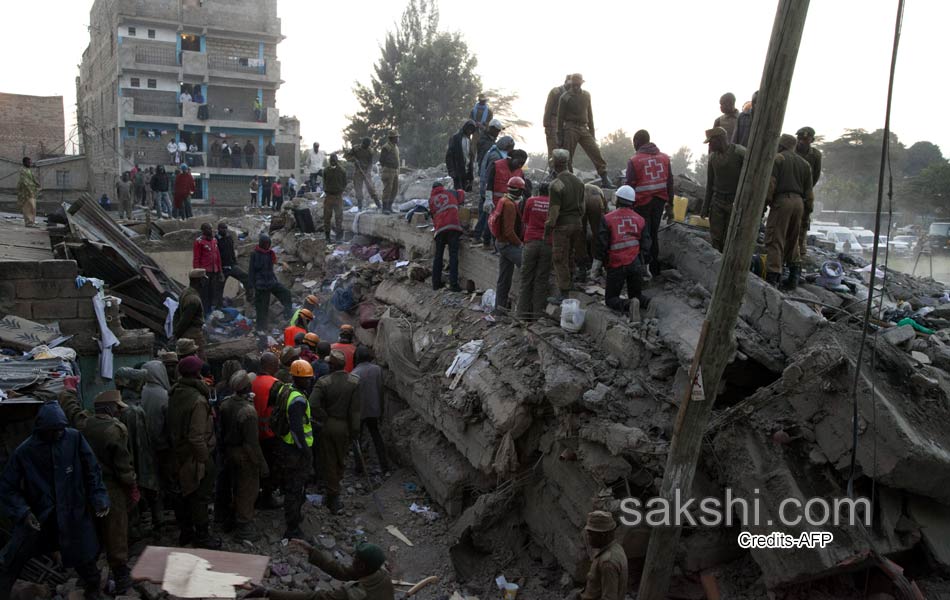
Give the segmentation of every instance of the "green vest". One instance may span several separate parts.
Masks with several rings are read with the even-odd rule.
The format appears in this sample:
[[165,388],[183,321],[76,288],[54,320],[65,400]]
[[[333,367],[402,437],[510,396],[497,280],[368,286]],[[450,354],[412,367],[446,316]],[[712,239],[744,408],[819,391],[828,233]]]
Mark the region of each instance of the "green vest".
[[[311,413],[309,403],[304,395],[296,390],[292,390],[287,396],[286,403],[284,409],[289,422],[289,417],[290,407],[297,398],[301,398],[306,408],[303,425],[303,429],[307,447],[312,447],[314,440],[311,419]],[[292,433],[289,431],[281,438],[283,442],[289,445],[295,445]]]

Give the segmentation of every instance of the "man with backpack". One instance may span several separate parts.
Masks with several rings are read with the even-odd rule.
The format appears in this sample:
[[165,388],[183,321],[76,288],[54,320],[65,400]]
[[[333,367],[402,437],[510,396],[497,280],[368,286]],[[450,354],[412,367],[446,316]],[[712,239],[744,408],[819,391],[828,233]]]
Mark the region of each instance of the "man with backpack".
[[[527,153],[520,149],[512,149],[507,156],[489,163],[485,171],[486,193],[484,208],[486,215],[490,215],[493,211],[494,206],[507,191],[507,183],[513,177],[519,177],[524,178],[522,168],[527,161]],[[483,247],[490,248],[490,227],[483,239]],[[490,157],[491,153],[485,157]]]
[[464,202],[464,191],[460,189],[454,190],[446,190],[440,181],[433,183],[428,206],[429,212],[434,222],[435,250],[432,269],[432,285],[434,290],[441,289],[444,285],[442,281],[443,269],[443,257],[446,246],[449,250],[449,276],[450,290],[454,292],[461,291],[458,279],[458,263],[459,245],[462,229],[460,222],[458,209]]
[[520,201],[523,196],[525,188],[525,180],[519,176],[515,176],[508,179],[506,193],[498,200],[489,218],[489,228],[496,241],[496,246],[499,256],[499,268],[496,289],[496,299],[495,306],[496,312],[507,311],[510,307],[509,295],[515,266],[520,268],[522,263],[522,241],[518,232],[521,230],[519,212],[516,203]]
[[312,365],[304,360],[296,360],[290,367],[293,384],[275,383],[271,388],[269,402],[272,409],[270,426],[275,435],[281,442],[278,446],[277,460],[284,497],[284,510],[286,529],[283,537],[289,539],[305,537],[300,527],[302,520],[302,508],[305,498],[305,489],[312,466],[311,459],[314,436],[310,406],[306,395],[312,382],[313,372]]

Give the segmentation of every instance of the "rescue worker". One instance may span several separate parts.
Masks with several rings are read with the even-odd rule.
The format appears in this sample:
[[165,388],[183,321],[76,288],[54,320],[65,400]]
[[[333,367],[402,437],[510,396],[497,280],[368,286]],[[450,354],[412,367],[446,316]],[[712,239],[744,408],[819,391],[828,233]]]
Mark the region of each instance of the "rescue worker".
[[379,161],[381,169],[381,176],[383,183],[383,213],[392,214],[392,206],[399,191],[399,169],[401,164],[398,145],[399,135],[396,130],[391,130],[388,135],[388,142],[380,149]]
[[549,283],[552,263],[552,256],[550,236],[545,237],[544,226],[548,216],[549,202],[549,183],[544,182],[539,185],[539,194],[529,198],[525,201],[521,217],[524,228],[523,238],[524,246],[520,276],[520,289],[518,303],[518,317],[527,320],[536,320],[544,314],[550,287]]
[[17,184],[17,203],[23,215],[25,226],[30,228],[37,227],[35,222],[37,198],[41,190],[40,184],[32,170],[32,160],[28,157],[22,159],[22,167],[19,173]]
[[[336,235],[336,243],[343,242],[344,233],[343,226],[343,200],[342,195],[346,188],[347,182],[346,170],[339,164],[338,156],[334,153],[329,156],[329,164],[324,170],[324,185],[325,193],[323,211],[323,223],[326,243],[331,244],[330,232],[332,228]],[[358,201],[359,209],[362,210],[362,202]]]
[[474,120],[468,119],[456,133],[452,135],[449,141],[445,157],[445,163],[448,174],[453,180],[453,189],[471,191],[471,186],[474,179],[472,149],[472,137],[478,128]]
[[305,537],[300,527],[302,520],[302,508],[305,498],[305,488],[312,466],[311,461],[314,442],[311,408],[306,397],[313,377],[312,365],[302,360],[297,360],[291,366],[292,384],[277,384],[271,390],[274,408],[271,423],[272,428],[280,440],[277,453],[281,485],[284,492],[284,512],[286,528],[283,538],[288,539]]
[[79,381],[79,377],[75,376],[66,376],[63,382],[63,390],[57,398],[59,403],[67,418],[68,427],[82,431],[91,414],[84,409],[78,395],[77,389]]
[[548,299],[551,304],[559,304],[567,297],[573,286],[571,274],[572,252],[578,264],[585,256],[582,223],[585,213],[585,187],[582,181],[569,171],[570,153],[562,147],[553,152],[553,168],[557,178],[550,184],[549,212],[544,227],[544,239],[552,239],[552,261],[558,288],[558,295]]
[[332,345],[326,341],[321,341],[317,346],[316,352],[317,358],[311,363],[314,369],[314,376],[315,380],[329,373],[329,367],[327,360],[332,350]]
[[194,341],[197,348],[197,354],[203,358],[205,340],[203,331],[205,311],[201,292],[207,279],[205,269],[195,268],[189,274],[189,286],[179,298],[179,305],[173,317],[173,336],[177,339],[187,338]]
[[[352,441],[358,440],[361,425],[360,410],[359,378],[344,370],[346,358],[340,349],[333,349],[329,357],[330,373],[317,381],[309,399],[310,410],[320,433],[319,451],[321,462],[321,471],[326,481],[327,496],[326,505],[332,514],[341,514],[343,506],[340,500],[340,484],[345,467],[346,456],[350,449]],[[307,364],[308,369],[312,376],[312,368]]]
[[487,165],[486,174],[486,184],[491,191],[491,196],[486,195],[486,202],[488,206],[486,211],[490,216],[495,204],[508,192],[508,182],[514,177],[525,178],[522,168],[527,162],[527,152],[520,149],[513,149],[506,156]]
[[47,402],[39,408],[31,435],[16,447],[7,460],[0,478],[0,504],[12,530],[10,538],[3,549],[0,564],[0,598],[9,598],[15,582],[30,559],[58,551],[64,567],[75,569],[81,578],[85,599],[100,599],[100,575],[96,564],[99,548],[94,517],[105,518],[110,510],[109,494],[102,480],[101,468],[87,441],[77,430],[67,427],[66,416],[57,402]]
[[[618,189],[616,195],[616,209],[603,216],[599,232],[594,270],[598,270],[603,264],[606,268],[605,304],[612,309],[629,313],[633,322],[639,322],[639,308],[643,301],[641,295],[643,262],[641,257],[648,254],[651,241],[644,218],[634,210],[636,191],[626,184]],[[626,285],[627,301],[619,298]]]
[[481,238],[484,249],[490,248],[491,236],[486,223],[491,210],[492,203],[488,201],[492,196],[492,191],[494,180],[489,181],[487,174],[489,165],[493,165],[498,160],[507,158],[509,153],[514,149],[514,141],[512,137],[506,135],[499,138],[496,144],[490,148],[480,163],[479,168],[479,189],[478,220],[472,235],[477,242]]
[[585,216],[582,223],[586,254],[588,259],[584,264],[579,266],[576,276],[579,283],[584,283],[588,278],[593,279],[600,274],[592,267],[589,272],[585,269],[592,266],[595,247],[599,238],[599,232],[604,214],[608,211],[603,189],[593,184],[585,184]]
[[280,366],[278,357],[273,352],[264,352],[260,358],[260,369],[252,384],[253,399],[258,421],[258,440],[268,468],[269,476],[261,475],[261,492],[256,507],[264,509],[274,509],[279,508],[283,505],[273,496],[278,483],[277,477],[278,471],[278,456],[280,441],[275,435],[270,426],[272,408],[269,403],[270,393],[277,380],[275,376]]
[[[810,164],[813,186],[817,185],[822,169],[822,154],[818,149],[813,147],[815,132],[812,127],[801,127],[797,132],[797,139],[796,152]],[[806,199],[800,233],[800,253],[803,258],[807,252],[807,238],[810,227],[810,217],[814,209],[814,197],[810,200]]]
[[294,346],[286,346],[281,350],[280,359],[280,367],[276,373],[275,377],[280,381],[284,383],[292,383],[292,376],[290,372],[293,362],[300,359],[300,350]]
[[797,138],[788,134],[782,134],[779,144],[779,151],[774,161],[770,191],[769,212],[766,227],[767,274],[766,282],[774,286],[780,285],[784,265],[789,264],[789,278],[782,286],[785,290],[793,290],[797,287],[801,273],[799,245],[799,236],[805,205],[814,201],[811,168],[807,161],[796,153]]
[[331,350],[338,350],[343,353],[345,360],[344,370],[348,373],[351,372],[354,366],[354,357],[356,348],[355,341],[355,331],[352,325],[344,324],[340,326],[338,342],[331,345]]
[[141,394],[142,407],[145,413],[149,440],[152,453],[152,462],[158,484],[155,490],[143,489],[143,493],[151,511],[153,530],[157,532],[162,529],[164,514],[164,501],[163,494],[172,492],[177,478],[175,474],[174,455],[171,448],[171,442],[167,424],[168,394],[171,387],[165,367],[161,361],[156,360],[147,362],[142,366],[147,376]]
[[596,141],[590,96],[589,92],[581,89],[584,80],[581,74],[575,73],[570,76],[569,87],[561,96],[558,101],[557,124],[557,147],[567,149],[571,157],[568,169],[573,172],[572,159],[578,144],[582,147],[601,178],[601,185],[605,188],[611,188],[607,175],[607,166]]
[[391,574],[384,568],[386,557],[381,547],[364,541],[359,542],[354,549],[352,565],[348,567],[338,562],[325,552],[300,539],[293,539],[290,544],[293,549],[306,552],[309,562],[339,581],[344,582],[343,586],[335,586],[328,590],[315,590],[311,592],[300,592],[273,590],[257,585],[245,598],[269,598],[275,600],[394,600],[395,594]]
[[[129,447],[132,454],[132,462],[138,487],[141,493],[148,498],[154,498],[161,489],[154,461],[151,438],[148,427],[148,420],[143,404],[141,393],[147,377],[145,370],[122,367],[114,371],[114,381],[116,388],[121,394],[122,401],[125,405],[119,413],[118,418],[127,430]],[[152,512],[151,517],[157,516]]]
[[736,96],[732,93],[726,93],[721,96],[719,103],[722,114],[714,120],[713,128],[721,127],[726,133],[726,143],[731,142],[734,138],[737,126],[739,112],[735,105],[736,101]]
[[501,131],[503,131],[504,127],[501,121],[497,119],[492,119],[486,130],[479,135],[477,143],[477,147],[476,158],[473,167],[479,171],[484,157],[495,144]]
[[178,481],[182,497],[176,516],[180,528],[179,546],[192,545],[212,549],[220,548],[222,542],[211,535],[209,522],[208,507],[216,475],[212,452],[215,446],[214,430],[209,399],[211,392],[208,386],[201,378],[202,361],[198,357],[190,356],[180,361],[178,367],[180,377],[172,389],[169,400],[167,421],[177,466]]
[[255,311],[257,322],[257,331],[267,333],[270,327],[270,311],[271,295],[276,296],[283,306],[285,317],[289,319],[292,307],[290,291],[278,281],[273,269],[277,261],[276,253],[271,249],[271,240],[269,236],[261,233],[258,244],[253,251],[249,260],[249,283],[255,290]]
[[223,286],[224,281],[220,251],[210,223],[202,223],[201,228],[201,236],[195,239],[193,246],[193,268],[205,270],[206,278],[201,281],[203,285],[200,290],[203,308],[206,316],[216,307],[220,307],[220,290]]
[[177,370],[177,362],[190,356],[196,356],[198,351],[198,347],[194,340],[187,338],[181,338],[176,340],[175,349],[175,355],[179,358],[175,365]]
[[585,541],[591,560],[585,588],[579,595],[580,600],[624,600],[628,590],[628,566],[627,557],[622,546],[615,538],[616,523],[611,514],[605,511],[592,511],[588,516],[585,528]]
[[635,188],[637,196],[635,209],[646,221],[652,244],[651,252],[644,258],[654,276],[660,274],[658,233],[664,213],[672,207],[674,185],[670,159],[668,155],[659,151],[656,145],[650,141],[650,134],[645,130],[638,130],[634,136],[634,146],[637,153],[628,161],[625,184]]
[[441,289],[444,284],[442,280],[444,252],[447,246],[449,253],[449,278],[450,290],[454,292],[460,292],[458,273],[458,261],[460,240],[462,232],[462,228],[459,218],[459,207],[464,204],[465,192],[461,189],[449,190],[445,189],[441,182],[437,181],[432,185],[428,205],[428,209],[434,223],[435,252],[433,257],[432,272],[432,286],[434,290]]
[[757,101],[758,90],[752,94],[751,99],[746,108],[738,115],[735,134],[731,141],[748,149],[754,112],[754,107]]
[[374,186],[372,178],[372,168],[374,160],[374,154],[371,148],[371,141],[370,137],[363,137],[359,146],[353,148],[344,154],[344,158],[353,162],[354,166],[354,174],[353,178],[354,192],[359,209],[362,210],[363,204],[363,186],[368,190],[370,196],[377,208],[381,207],[380,201]]
[[228,229],[227,222],[218,222],[216,239],[221,259],[223,278],[221,284],[222,291],[228,277],[233,278],[239,282],[244,288],[246,296],[249,301],[253,301],[253,289],[249,286],[248,275],[238,264],[234,246],[234,239]]
[[300,356],[301,359],[312,363],[316,358],[316,350],[317,346],[320,342],[319,336],[315,333],[308,333],[304,335],[303,342],[300,346],[301,351]]
[[550,164],[553,156],[553,151],[559,147],[557,134],[558,126],[558,106],[560,98],[570,88],[571,74],[566,74],[564,83],[553,88],[549,92],[544,109],[543,124],[546,139],[548,164]]
[[496,219],[496,229],[498,236],[496,240],[496,247],[499,257],[499,265],[496,289],[495,312],[499,314],[510,310],[510,290],[515,266],[520,269],[522,262],[522,249],[523,243],[520,237],[520,229],[518,209],[517,204],[523,196],[525,188],[525,180],[519,176],[512,176],[506,183],[507,192],[497,200],[498,205],[495,209],[496,214],[491,217]]
[[297,311],[297,320],[291,323],[284,331],[284,346],[296,346],[295,338],[297,334],[306,334],[309,324],[313,319],[313,313],[308,309],[304,308]]
[[[294,312],[287,325],[292,325],[298,321],[300,310],[305,309],[310,310],[313,314],[319,306],[319,299],[316,295],[310,294],[305,297],[303,305]],[[315,332],[315,322],[311,321],[308,327],[308,331]]]
[[137,481],[129,446],[129,436],[126,428],[118,418],[120,412],[127,408],[118,390],[110,390],[98,394],[94,401],[95,416],[87,422],[83,435],[95,454],[102,472],[102,479],[108,492],[111,508],[108,514],[97,522],[99,537],[105,547],[106,557],[115,583],[117,595],[121,595],[130,588],[132,583],[128,566],[129,551],[128,546],[129,513],[140,497]]
[[232,392],[220,405],[221,441],[224,450],[225,464],[233,490],[234,538],[239,541],[253,541],[258,537],[253,528],[254,509],[260,486],[261,478],[269,477],[269,469],[260,446],[258,434],[258,419],[251,390],[252,383],[247,371],[241,370],[230,376],[229,385]]
[[722,253],[724,247],[740,176],[747,150],[742,146],[728,142],[728,133],[723,127],[716,127],[706,131],[706,140],[709,150],[707,173],[706,192],[701,215],[710,219],[710,236],[713,247]]
[[[362,441],[362,431],[368,428],[375,448],[381,471],[385,475],[389,470],[389,464],[385,445],[379,427],[384,410],[383,383],[383,373],[381,367],[373,362],[373,352],[368,346],[360,346],[356,351],[354,360],[356,364],[351,374],[359,379],[360,411],[361,426],[358,444]],[[363,473],[362,465],[357,457],[356,469],[358,473]]]

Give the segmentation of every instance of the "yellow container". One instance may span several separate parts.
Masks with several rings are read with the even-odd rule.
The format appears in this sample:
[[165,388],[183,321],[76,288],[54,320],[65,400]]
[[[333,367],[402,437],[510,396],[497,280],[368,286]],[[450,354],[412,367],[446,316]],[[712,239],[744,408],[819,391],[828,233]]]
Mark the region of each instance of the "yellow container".
[[700,216],[696,215],[691,215],[688,220],[688,225],[700,227],[709,228],[710,224],[708,218],[704,218]]
[[674,196],[673,203],[673,210],[674,220],[681,222],[685,222],[688,205],[688,199],[680,196]]

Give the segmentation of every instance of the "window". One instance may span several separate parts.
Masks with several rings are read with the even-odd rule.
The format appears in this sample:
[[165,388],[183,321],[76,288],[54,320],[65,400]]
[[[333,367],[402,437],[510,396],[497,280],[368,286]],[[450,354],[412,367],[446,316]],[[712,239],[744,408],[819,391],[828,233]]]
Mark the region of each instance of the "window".
[[132,77],[130,80],[131,87],[136,87],[136,88],[140,87],[140,78],[136,77]]
[[131,37],[135,37],[136,35],[136,28],[134,27],[128,27],[128,35]]
[[147,33],[149,39],[155,39],[156,37],[156,31],[153,29],[149,29],[148,28]]
[[66,170],[56,170],[56,186],[59,188],[68,188],[70,181],[70,172]]
[[155,79],[148,79],[147,82],[147,87],[150,89],[156,89],[157,87],[157,80]]

